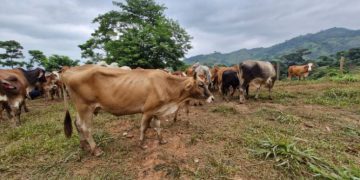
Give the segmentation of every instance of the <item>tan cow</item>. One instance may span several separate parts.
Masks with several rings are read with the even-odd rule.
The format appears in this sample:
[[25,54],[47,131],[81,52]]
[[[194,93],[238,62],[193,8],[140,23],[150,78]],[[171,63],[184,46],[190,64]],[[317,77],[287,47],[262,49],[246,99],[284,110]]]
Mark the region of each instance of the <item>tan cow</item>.
[[[144,144],[144,139],[145,131],[147,130],[152,119],[154,119],[158,138],[160,144],[167,142],[161,138],[160,120],[166,116],[175,112],[179,107],[179,105],[191,98],[213,100],[212,95],[203,81],[197,78],[196,73],[194,77],[177,77],[164,72],[160,70],[137,70],[129,71],[116,68],[107,68],[94,65],[82,65],[84,66],[74,67],[67,70],[62,74],[62,79],[69,92],[71,99],[74,103],[77,112],[77,116],[75,124],[79,133],[80,141],[80,146],[85,149],[90,148],[91,153],[97,156],[103,153],[97,146],[92,136],[92,131],[91,122],[94,114],[100,109],[119,116],[140,113],[144,114],[142,116],[140,132],[140,142],[142,148],[147,148]],[[65,136],[70,137],[72,133],[71,118],[67,109],[64,124]]]
[[300,81],[302,77],[304,80],[309,74],[310,71],[312,71],[312,68],[314,64],[313,63],[309,63],[305,65],[297,65],[289,66],[288,71],[288,78],[290,81],[293,76],[299,77],[298,78]]

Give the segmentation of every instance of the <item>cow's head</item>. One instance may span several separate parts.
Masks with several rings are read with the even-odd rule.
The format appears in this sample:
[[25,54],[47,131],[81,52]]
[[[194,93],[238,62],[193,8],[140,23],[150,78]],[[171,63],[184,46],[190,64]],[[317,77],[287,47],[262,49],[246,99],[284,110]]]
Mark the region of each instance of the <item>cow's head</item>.
[[213,101],[214,101],[214,97],[211,93],[208,88],[208,86],[203,79],[199,78],[195,72],[191,80],[187,83],[185,88],[190,94],[192,98],[201,99],[206,99],[207,102],[210,103]]
[[21,84],[15,76],[11,76],[5,79],[1,79],[0,82],[0,92],[1,94],[12,95],[18,94],[20,92],[20,88]]
[[312,71],[312,69],[314,65],[313,63],[309,63],[305,66],[307,70],[308,71]]

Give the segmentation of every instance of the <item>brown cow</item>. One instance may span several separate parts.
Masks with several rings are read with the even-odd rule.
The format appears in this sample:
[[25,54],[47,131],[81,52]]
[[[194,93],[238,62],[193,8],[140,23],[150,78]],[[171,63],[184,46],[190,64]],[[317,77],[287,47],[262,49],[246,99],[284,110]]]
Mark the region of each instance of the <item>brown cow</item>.
[[22,106],[28,112],[25,102],[25,100],[29,92],[33,89],[40,83],[45,82],[45,70],[38,68],[34,70],[28,71],[23,69],[19,68],[18,69],[0,70],[0,84],[1,88],[0,95],[0,102],[7,111],[9,118],[13,121],[13,125],[16,126],[20,124],[20,116]]
[[[64,72],[61,77],[70,94],[71,99],[74,103],[77,112],[77,116],[75,124],[80,138],[80,146],[85,149],[90,148],[91,153],[97,156],[103,153],[97,146],[92,136],[92,130],[91,123],[94,113],[101,109],[118,116],[139,113],[143,114],[141,122],[140,135],[140,140],[142,148],[147,148],[144,145],[144,139],[145,131],[147,130],[152,119],[154,119],[158,138],[160,144],[167,142],[162,139],[160,131],[160,120],[166,116],[173,113],[178,109],[179,105],[191,98],[214,100],[212,95],[203,81],[197,78],[196,73],[193,78],[187,78],[177,77],[166,73],[160,70],[140,70],[128,71],[115,68],[107,68],[94,65],[85,65],[71,68]],[[71,136],[72,132],[71,117],[67,109],[64,124],[64,130],[67,137]]]
[[311,72],[312,70],[313,63],[309,63],[305,65],[297,65],[289,66],[288,71],[288,79],[291,80],[292,76],[297,76],[300,81],[302,77],[304,80],[309,74],[310,70]]
[[61,98],[62,96],[62,83],[59,78],[57,74],[55,73],[50,73],[45,76],[46,78],[46,82],[42,84],[42,88],[44,92],[45,96],[45,98],[50,98],[48,99],[54,100],[54,98],[55,94],[58,98]]

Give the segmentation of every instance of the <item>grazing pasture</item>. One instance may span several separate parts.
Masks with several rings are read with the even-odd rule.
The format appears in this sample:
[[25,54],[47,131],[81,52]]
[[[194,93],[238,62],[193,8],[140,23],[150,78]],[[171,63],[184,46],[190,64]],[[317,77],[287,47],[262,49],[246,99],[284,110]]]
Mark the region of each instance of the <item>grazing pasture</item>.
[[[276,82],[273,91],[273,100],[267,99],[267,91],[263,87],[258,100],[253,100],[254,88],[250,92],[252,97],[243,104],[238,104],[238,98],[234,97],[226,103],[218,93],[215,103],[190,108],[189,117],[182,108],[178,120],[175,124],[170,116],[168,121],[162,123],[164,137],[169,143],[159,146],[154,129],[148,130],[146,144],[150,147],[143,151],[139,146],[140,115],[134,115],[117,117],[101,111],[94,119],[94,137],[97,143],[105,152],[101,157],[94,157],[80,149],[77,133],[69,139],[65,138],[63,128],[64,109],[62,100],[49,101],[44,99],[28,101],[30,112],[22,116],[22,126],[12,129],[8,120],[0,121],[0,179],[67,179],[74,177],[89,179],[186,179],[292,179],[323,177],[333,179],[360,179],[360,82],[336,81],[292,81]],[[74,119],[75,114],[72,106],[71,114]]]

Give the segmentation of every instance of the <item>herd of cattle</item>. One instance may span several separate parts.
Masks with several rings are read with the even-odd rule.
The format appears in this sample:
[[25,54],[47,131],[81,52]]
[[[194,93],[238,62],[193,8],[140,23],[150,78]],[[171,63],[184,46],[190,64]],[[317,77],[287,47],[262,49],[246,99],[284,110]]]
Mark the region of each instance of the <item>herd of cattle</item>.
[[[228,92],[232,90],[231,97],[238,89],[240,103],[245,103],[245,95],[249,96],[249,88],[251,84],[257,88],[255,98],[258,98],[260,87],[265,86],[269,92],[269,99],[276,79],[276,70],[270,62],[247,60],[231,67],[216,67],[211,68],[197,63],[188,68],[185,72],[178,71],[172,72],[162,69],[144,69],[140,68],[132,69],[126,66],[120,67],[115,63],[109,65],[105,62],[101,62],[95,65],[85,65],[73,67],[64,67],[60,70],[49,73],[40,68],[28,71],[20,68],[14,69],[0,69],[0,120],[4,118],[2,116],[4,109],[15,127],[20,125],[20,116],[22,109],[27,112],[25,100],[33,98],[40,95],[49,100],[55,97],[64,98],[66,110],[64,124],[65,136],[70,137],[72,133],[72,124],[67,101],[69,96],[76,109],[76,119],[74,124],[79,134],[81,147],[97,156],[103,153],[97,146],[92,136],[91,122],[93,117],[101,109],[117,116],[142,113],[140,132],[140,142],[142,148],[146,148],[144,135],[153,120],[160,144],[166,143],[161,134],[160,122],[171,114],[175,114],[175,121],[180,106],[185,107],[188,111],[189,100],[205,100],[209,103],[215,99],[211,92],[219,91],[228,102]],[[300,66],[289,66],[289,78],[296,75],[299,79],[306,77],[312,69],[313,63]]]

